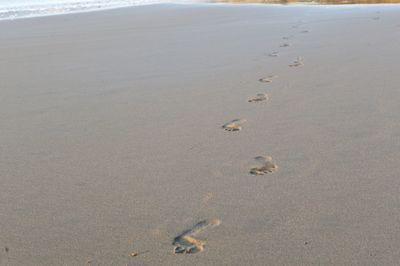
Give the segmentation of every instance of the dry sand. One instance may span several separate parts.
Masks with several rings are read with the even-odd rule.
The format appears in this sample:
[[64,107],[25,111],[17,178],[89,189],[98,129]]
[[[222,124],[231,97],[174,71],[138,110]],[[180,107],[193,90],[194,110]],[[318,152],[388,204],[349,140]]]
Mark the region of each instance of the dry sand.
[[[400,260],[400,47],[400,6],[336,6],[156,5],[100,12],[0,22],[0,265],[397,265]],[[235,119],[247,120],[236,133],[224,130],[221,126]],[[247,102],[259,94],[268,94],[269,101]],[[252,175],[248,172],[254,168],[266,174]],[[271,82],[259,82],[271,76]]]

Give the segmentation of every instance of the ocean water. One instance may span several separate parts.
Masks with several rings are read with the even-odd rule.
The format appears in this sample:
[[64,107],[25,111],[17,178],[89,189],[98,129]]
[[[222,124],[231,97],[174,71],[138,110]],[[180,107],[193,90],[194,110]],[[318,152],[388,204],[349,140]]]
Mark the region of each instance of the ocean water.
[[161,3],[179,3],[194,2],[190,0],[0,0],[0,20],[4,20],[21,18],[52,15],[71,13],[91,11],[114,8],[142,5]]

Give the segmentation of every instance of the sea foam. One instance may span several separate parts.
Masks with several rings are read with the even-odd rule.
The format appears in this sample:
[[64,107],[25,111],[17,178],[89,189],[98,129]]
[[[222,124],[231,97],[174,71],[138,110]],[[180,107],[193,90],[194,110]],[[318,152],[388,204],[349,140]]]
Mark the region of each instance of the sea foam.
[[162,3],[186,3],[191,0],[0,0],[0,20],[4,20],[21,18],[43,16],[72,13],[92,11],[115,8],[143,5]]

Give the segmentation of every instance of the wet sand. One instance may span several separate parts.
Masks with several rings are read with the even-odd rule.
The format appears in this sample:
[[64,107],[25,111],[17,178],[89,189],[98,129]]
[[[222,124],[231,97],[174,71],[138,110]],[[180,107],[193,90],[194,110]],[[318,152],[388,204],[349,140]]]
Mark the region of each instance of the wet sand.
[[155,5],[98,12],[0,22],[0,265],[397,265],[400,258],[400,180],[399,176],[400,154],[400,74],[400,6],[389,5],[353,6],[173,5]]

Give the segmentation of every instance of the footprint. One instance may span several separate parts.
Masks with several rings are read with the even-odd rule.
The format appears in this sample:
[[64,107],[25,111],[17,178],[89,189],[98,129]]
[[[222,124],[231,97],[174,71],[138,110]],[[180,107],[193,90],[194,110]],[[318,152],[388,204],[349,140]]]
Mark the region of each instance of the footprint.
[[262,175],[274,172],[275,171],[279,168],[278,167],[275,163],[272,162],[272,157],[270,156],[258,156],[254,159],[259,162],[263,164],[260,166],[251,168],[250,173],[250,174],[255,175]]
[[296,67],[303,66],[304,64],[301,57],[297,57],[297,61],[296,59],[291,65],[290,63],[289,67]]
[[197,239],[193,237],[205,229],[209,227],[216,227],[222,222],[218,219],[208,219],[199,222],[191,228],[185,231],[176,237],[174,239],[172,244],[175,246],[173,253],[176,254],[193,254],[204,251],[205,241]]
[[273,52],[272,52],[269,54],[267,54],[271,57],[278,57],[279,56],[279,52],[275,51]]
[[223,125],[222,128],[227,131],[240,131],[242,129],[242,125],[247,121],[244,119],[235,119]]
[[269,100],[269,98],[267,94],[263,93],[260,93],[258,94],[254,97],[248,100],[248,102],[260,102]]
[[273,79],[277,77],[276,75],[269,75],[271,76],[261,78],[260,77],[259,82],[266,83],[271,83]]
[[279,46],[281,47],[287,47],[291,46],[287,43],[284,43]]

